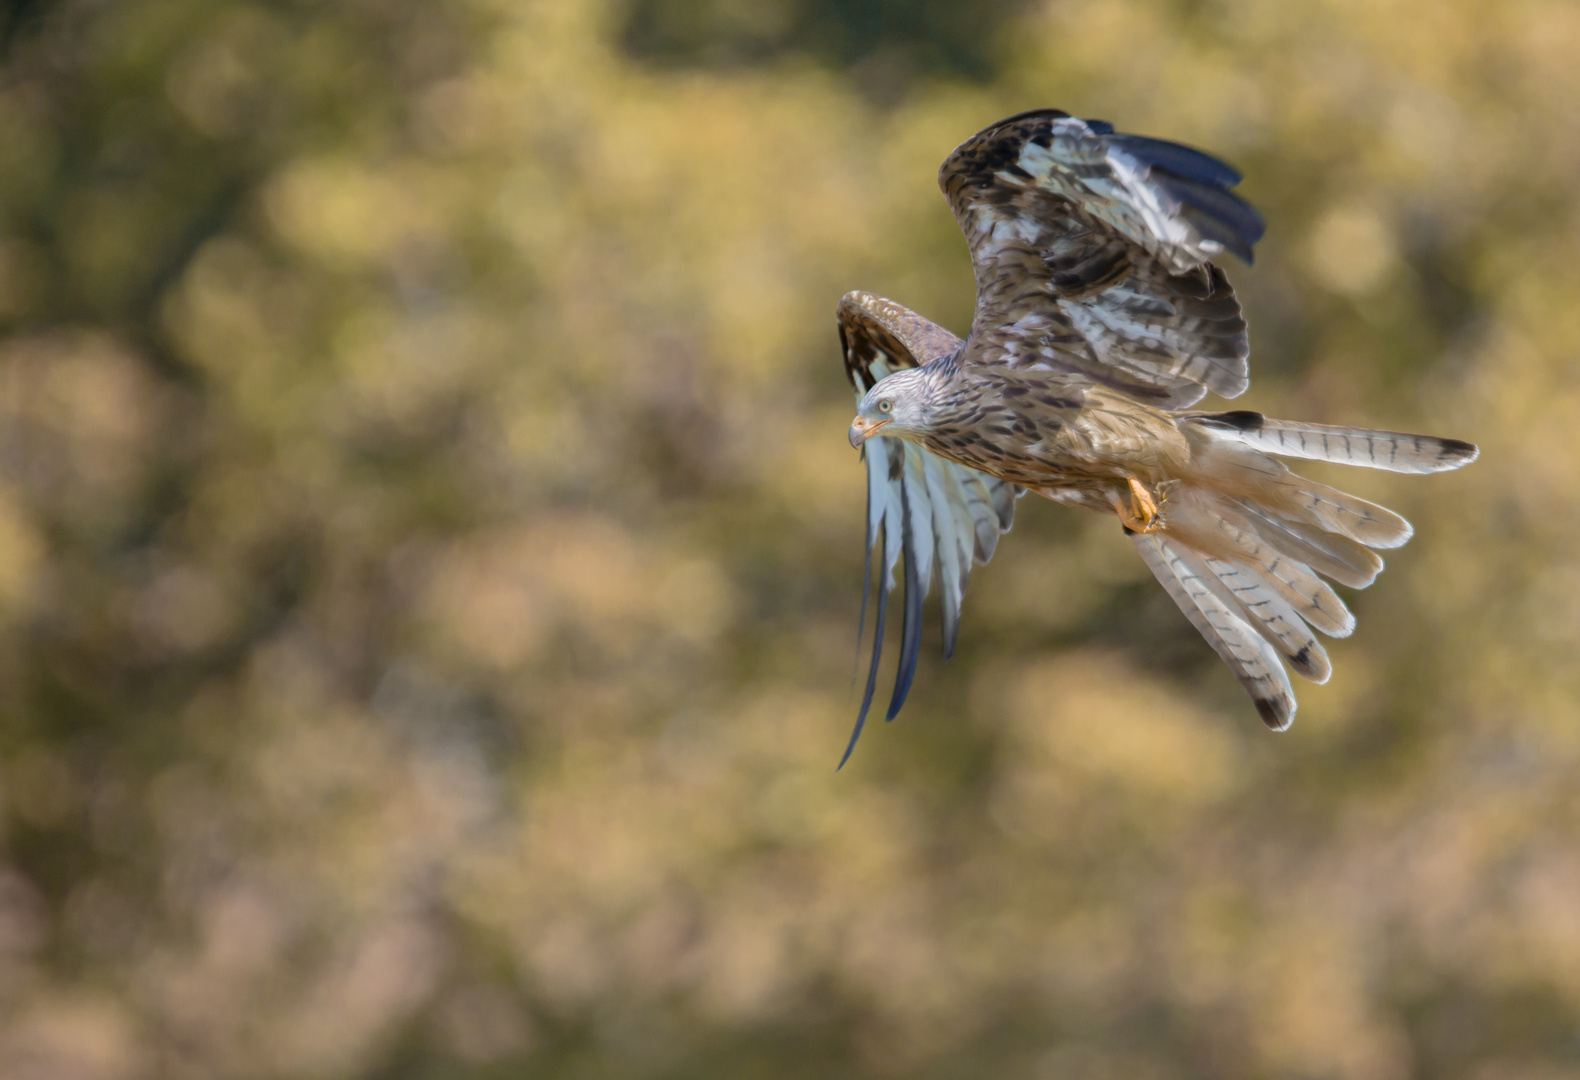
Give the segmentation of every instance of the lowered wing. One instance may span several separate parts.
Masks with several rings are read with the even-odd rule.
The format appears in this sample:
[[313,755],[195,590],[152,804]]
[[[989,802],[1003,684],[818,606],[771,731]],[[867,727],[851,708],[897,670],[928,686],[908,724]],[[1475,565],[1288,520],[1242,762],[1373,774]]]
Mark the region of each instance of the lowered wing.
[[943,164],[938,179],[971,249],[979,293],[970,360],[1080,374],[1163,408],[1180,408],[1198,401],[1208,389],[1231,398],[1247,389],[1249,348],[1242,311],[1227,278],[1212,260],[1229,251],[1249,263],[1265,225],[1255,210],[1232,192],[1240,173],[1202,152],[1177,144],[1114,132],[1106,122],[1073,118],[1057,110],[1039,110],[1000,121],[960,145]]
[[[941,590],[945,657],[953,654],[958,635],[961,604],[972,564],[985,564],[992,556],[1000,535],[1010,528],[1020,487],[939,457],[897,438],[873,437],[862,448],[868,476],[867,555],[862,613],[863,630],[872,575],[872,552],[876,546],[881,555],[876,624],[871,663],[858,718],[840,766],[848,759],[861,733],[873,699],[886,626],[888,593],[896,587],[896,570],[903,554],[905,591],[900,664],[886,719],[892,720],[903,706],[915,673],[919,653],[923,605],[936,568]],[[917,366],[957,351],[963,343],[954,335],[904,307],[870,293],[851,292],[839,304],[838,320],[847,374],[860,400],[877,382],[901,368]]]

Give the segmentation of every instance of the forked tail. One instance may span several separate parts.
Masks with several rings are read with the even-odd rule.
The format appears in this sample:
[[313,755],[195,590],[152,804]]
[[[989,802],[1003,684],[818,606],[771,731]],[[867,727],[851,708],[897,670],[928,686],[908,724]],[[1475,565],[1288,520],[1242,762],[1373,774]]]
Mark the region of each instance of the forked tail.
[[1340,638],[1354,631],[1354,617],[1322,576],[1357,589],[1370,585],[1384,565],[1375,551],[1404,545],[1414,531],[1404,518],[1371,502],[1296,475],[1271,454],[1410,473],[1454,470],[1476,460],[1478,448],[1467,442],[1401,433],[1270,420],[1250,411],[1181,414],[1178,422],[1191,444],[1197,472],[1169,489],[1160,530],[1130,537],[1144,560],[1177,604],[1239,678],[1268,727],[1284,731],[1292,722],[1297,706],[1284,663],[1312,682],[1325,683],[1332,672],[1328,656],[1312,629]]

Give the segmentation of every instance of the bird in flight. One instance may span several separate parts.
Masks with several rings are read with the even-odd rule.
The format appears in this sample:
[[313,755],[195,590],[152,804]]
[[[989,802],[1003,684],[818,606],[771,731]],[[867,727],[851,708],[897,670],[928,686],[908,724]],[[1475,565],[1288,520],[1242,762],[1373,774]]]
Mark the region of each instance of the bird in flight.
[[978,293],[973,323],[965,341],[896,302],[859,290],[843,296],[837,314],[846,369],[859,403],[848,439],[863,451],[868,476],[867,578],[870,595],[874,549],[880,557],[875,639],[861,709],[841,766],[854,748],[872,703],[890,593],[904,555],[901,654],[888,719],[903,707],[917,667],[924,599],[938,571],[946,658],[954,652],[969,569],[989,560],[1027,490],[1063,504],[1115,515],[1146,565],[1241,682],[1268,728],[1286,730],[1297,708],[1285,665],[1317,684],[1330,678],[1330,660],[1312,630],[1340,638],[1353,632],[1354,617],[1322,576],[1356,589],[1370,585],[1384,565],[1375,550],[1402,546],[1414,531],[1401,515],[1293,473],[1280,458],[1310,459],[1407,473],[1450,471],[1476,460],[1477,446],[1460,440],[1272,419],[1252,411],[1192,411],[1207,391],[1232,399],[1248,388],[1248,338],[1240,304],[1217,259],[1227,252],[1249,264],[1265,226],[1258,212],[1231,191],[1241,174],[1213,157],[1183,145],[1115,132],[1110,124],[1046,108],[1000,120],[964,142],[942,164],[938,182],[969,245]]

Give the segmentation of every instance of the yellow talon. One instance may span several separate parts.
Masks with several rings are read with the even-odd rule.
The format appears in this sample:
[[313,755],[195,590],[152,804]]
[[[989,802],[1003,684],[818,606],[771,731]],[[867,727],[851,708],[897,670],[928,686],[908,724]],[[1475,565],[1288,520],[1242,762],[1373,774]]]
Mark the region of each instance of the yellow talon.
[[1158,502],[1144,485],[1133,477],[1127,477],[1130,495],[1128,506],[1117,492],[1113,498],[1113,504],[1124,527],[1132,532],[1149,533],[1158,531],[1162,526]]

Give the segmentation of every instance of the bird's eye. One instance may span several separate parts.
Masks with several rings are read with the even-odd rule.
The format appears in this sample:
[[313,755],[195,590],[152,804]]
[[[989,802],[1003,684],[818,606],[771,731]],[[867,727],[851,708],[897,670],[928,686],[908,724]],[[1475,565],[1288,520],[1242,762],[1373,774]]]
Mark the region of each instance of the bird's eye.
[[886,399],[879,402],[877,407],[881,413],[888,413],[892,412],[893,406],[892,400]]

